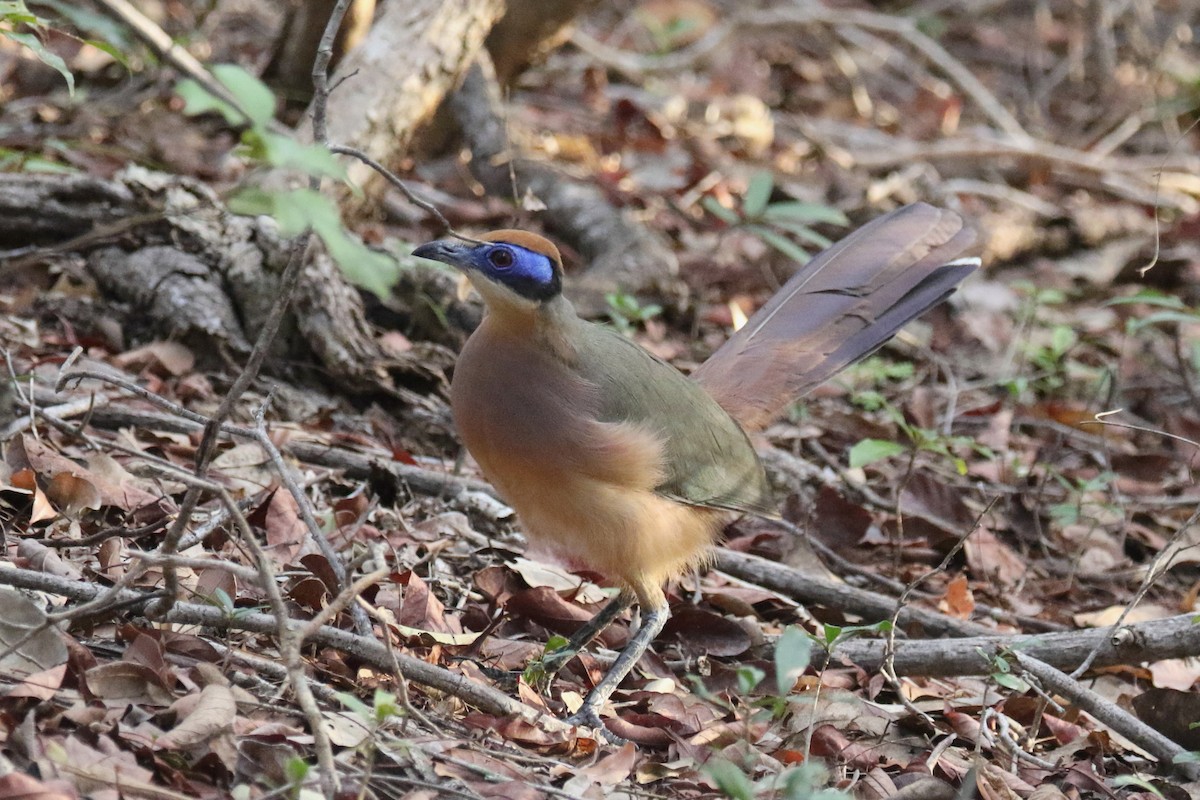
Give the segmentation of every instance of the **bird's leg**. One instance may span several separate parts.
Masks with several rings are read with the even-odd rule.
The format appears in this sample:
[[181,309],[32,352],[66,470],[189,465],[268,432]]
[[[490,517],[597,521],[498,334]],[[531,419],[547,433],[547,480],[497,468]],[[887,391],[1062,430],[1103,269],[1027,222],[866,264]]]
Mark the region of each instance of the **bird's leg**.
[[607,673],[588,695],[580,709],[565,721],[571,724],[585,725],[596,729],[606,736],[610,736],[599,715],[600,709],[635,665],[664,627],[669,617],[669,607],[663,597],[656,606],[643,607],[643,619],[642,626],[625,647]]
[[552,676],[574,657],[602,632],[625,610],[634,602],[634,595],[623,589],[620,594],[603,607],[594,617],[575,631],[564,646],[545,655],[542,659],[543,668],[547,676]]

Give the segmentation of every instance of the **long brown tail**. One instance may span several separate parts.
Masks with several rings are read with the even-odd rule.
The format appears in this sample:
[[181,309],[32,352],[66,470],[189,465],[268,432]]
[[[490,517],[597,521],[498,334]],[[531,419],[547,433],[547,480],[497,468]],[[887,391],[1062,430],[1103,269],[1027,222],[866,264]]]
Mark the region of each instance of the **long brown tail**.
[[964,278],[980,265],[977,257],[952,260],[971,245],[976,237],[955,213],[918,202],[874,220],[813,258],[782,287],[759,311],[692,375],[747,430],[762,429],[785,407],[839,371],[877,349],[907,323],[947,297]]

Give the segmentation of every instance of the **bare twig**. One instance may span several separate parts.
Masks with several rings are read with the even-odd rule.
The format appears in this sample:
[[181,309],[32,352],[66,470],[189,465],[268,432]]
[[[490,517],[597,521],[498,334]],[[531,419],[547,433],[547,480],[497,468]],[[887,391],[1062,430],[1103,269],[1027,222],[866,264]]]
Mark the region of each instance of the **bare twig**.
[[[753,555],[727,550],[717,550],[714,559],[716,566],[723,571],[804,602],[817,602],[871,620],[891,619],[897,610],[897,602],[894,598],[799,572],[783,565]],[[896,618],[900,625],[919,625],[928,632],[956,636],[985,635],[994,631],[990,627],[913,606],[903,606]]]
[[979,106],[996,127],[1018,142],[1032,139],[1017,120],[974,74],[935,41],[920,30],[914,20],[874,12],[825,6],[816,2],[736,13],[724,23],[715,26],[699,40],[687,48],[664,56],[644,57],[615,50],[577,31],[573,35],[573,42],[594,57],[630,76],[639,77],[650,71],[670,71],[682,69],[713,52],[731,35],[743,28],[777,28],[781,26],[826,25],[838,29],[853,27],[889,33],[903,40],[939,69]]
[[[515,716],[554,732],[568,732],[571,727],[539,710],[515,701],[505,694],[417,658],[397,652],[394,656],[402,672],[409,680],[450,694],[487,713],[499,716]],[[278,622],[273,615],[241,610],[234,616],[215,606],[178,602],[164,617],[165,622],[205,626],[220,630],[238,630],[275,635],[278,630]],[[49,592],[81,602],[90,602],[105,592],[102,588],[89,583],[71,580],[26,569],[12,568],[0,570],[0,584]],[[327,626],[312,635],[311,643],[337,648],[382,670],[390,669],[392,661],[384,645],[373,637],[362,637],[350,632]],[[116,592],[116,601],[143,604],[151,597],[145,593],[122,588]]]
[[[312,234],[305,232],[293,244],[290,258],[280,283],[278,297],[268,313],[247,364],[227,392],[211,417],[205,421],[203,434],[196,456],[194,475],[203,479],[214,456],[222,424],[231,414],[236,404],[257,375],[281,324],[302,271]],[[201,489],[193,484],[185,494],[178,515],[164,537],[160,552],[167,556],[177,552],[178,545],[199,501]],[[168,565],[163,570],[165,595],[151,613],[163,613],[174,602],[179,590],[178,578],[174,569]]]
[[252,118],[240,105],[236,98],[219,82],[212,75],[205,66],[180,45],[176,44],[165,31],[126,0],[96,0],[97,4],[110,15],[129,27],[135,35],[148,45],[162,61],[169,63],[202,86],[206,91],[232,106],[246,119]]
[[1181,746],[1098,694],[1080,684],[1064,673],[1027,652],[1013,651],[1009,655],[1027,671],[1037,677],[1044,687],[1059,694],[1155,757],[1164,769],[1179,773],[1191,780],[1200,780],[1200,765],[1186,761],[1175,762],[1176,758],[1187,751]]

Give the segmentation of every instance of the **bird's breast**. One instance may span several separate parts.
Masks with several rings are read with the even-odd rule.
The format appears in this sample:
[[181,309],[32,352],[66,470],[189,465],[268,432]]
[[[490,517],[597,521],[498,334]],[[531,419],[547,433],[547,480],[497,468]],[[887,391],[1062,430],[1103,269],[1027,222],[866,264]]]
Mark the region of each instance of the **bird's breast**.
[[490,329],[486,321],[464,347],[455,368],[451,391],[452,406],[459,435],[486,476],[518,514],[529,537],[606,574],[620,578],[641,597],[667,577],[698,561],[719,531],[718,515],[677,503],[655,492],[663,477],[664,441],[659,433],[630,422],[599,420],[600,390],[554,352],[533,340]]

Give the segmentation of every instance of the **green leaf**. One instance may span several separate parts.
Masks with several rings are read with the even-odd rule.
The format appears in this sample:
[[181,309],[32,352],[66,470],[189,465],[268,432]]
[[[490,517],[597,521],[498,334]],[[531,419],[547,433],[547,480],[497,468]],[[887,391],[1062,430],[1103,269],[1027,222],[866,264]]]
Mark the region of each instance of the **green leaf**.
[[1171,309],[1182,309],[1187,308],[1179,297],[1151,289],[1144,289],[1129,297],[1113,298],[1103,304],[1107,306],[1138,303]]
[[4,22],[14,26],[20,24],[25,24],[35,27],[43,28],[48,27],[48,23],[31,12],[23,0],[0,2],[0,22]]
[[264,128],[273,118],[275,110],[275,96],[264,83],[240,66],[233,64],[216,64],[211,67],[211,71],[215,78],[227,89],[244,112],[249,115],[251,124]]
[[797,201],[785,201],[772,204],[766,208],[763,215],[765,219],[774,221],[779,220],[787,220],[811,223],[825,223],[843,227],[849,225],[849,220],[843,212],[836,208],[822,204]]
[[564,649],[568,646],[570,642],[568,638],[560,635],[554,634],[549,637],[544,648],[544,655],[549,655]]
[[905,453],[907,448],[896,442],[888,440],[870,439],[865,439],[852,446],[849,455],[849,464],[851,468],[860,468],[877,461]]
[[0,31],[1,34],[26,47],[40,60],[60,73],[64,78],[67,84],[70,95],[74,96],[74,80],[73,75],[62,58],[56,54],[46,49],[39,38],[33,34],[10,31]]
[[701,199],[702,206],[711,214],[729,225],[736,225],[740,223],[740,219],[734,211],[720,204],[714,197],[708,196]]
[[344,168],[325,146],[314,144],[303,144],[290,136],[250,128],[243,136],[243,141],[249,148],[252,157],[278,167],[301,170],[307,175],[345,180],[347,176]]
[[365,721],[371,721],[373,717],[372,709],[358,698],[352,694],[347,692],[339,692],[334,695],[342,705],[360,717]]
[[787,220],[772,220],[770,223],[772,227],[783,230],[805,241],[822,248],[831,247],[833,241],[801,223]]
[[1150,326],[1165,323],[1193,324],[1200,321],[1200,315],[1193,311],[1177,311],[1169,310],[1154,313],[1136,319],[1130,320],[1129,327],[1130,332],[1136,332]]
[[95,39],[86,39],[85,43],[107,54],[128,71],[131,69],[129,61],[124,51],[114,45],[104,41]]
[[[59,0],[39,0],[38,5],[51,9],[79,31],[88,32],[100,37],[106,42],[102,45],[89,39],[88,43],[108,53],[120,63],[128,68],[127,57],[118,48],[130,48],[132,44],[128,29],[106,16],[86,8],[78,3],[70,3]],[[0,16],[3,16],[3,6],[15,4],[0,3]],[[109,48],[118,49],[115,54]]]
[[1059,355],[1065,354],[1077,341],[1078,337],[1074,330],[1067,326],[1063,325],[1057,325],[1052,332],[1051,346],[1054,352]]
[[992,675],[996,683],[1011,690],[1022,693],[1028,692],[1031,688],[1027,682],[1016,676],[1010,673],[1004,672],[999,672]]
[[285,764],[285,774],[287,775],[289,783],[298,785],[304,782],[310,771],[310,766],[302,759],[298,757],[288,758]]
[[322,239],[329,253],[350,281],[382,297],[387,295],[399,272],[398,262],[388,255],[371,250],[346,232],[337,209],[332,200],[312,190],[302,189],[280,192],[271,192],[256,188],[245,188],[230,197],[227,205],[233,213],[247,215],[269,214],[279,223],[281,235],[288,238],[295,236],[310,228]]
[[778,690],[781,695],[786,695],[791,691],[799,677],[807,668],[811,662],[812,640],[806,633],[794,626],[788,626],[777,641],[774,655]]
[[377,688],[373,700],[374,717],[375,721],[381,724],[391,717],[397,716],[401,713],[402,709],[395,694]]
[[741,694],[747,694],[760,684],[766,674],[760,669],[752,665],[743,665],[737,668],[736,674],[738,686]]
[[1149,778],[1138,774],[1132,774],[1128,775],[1118,775],[1113,778],[1113,787],[1136,786],[1146,790],[1161,798],[1164,797],[1163,793],[1153,784]]
[[1194,751],[1189,751],[1176,754],[1171,761],[1176,764],[1191,764],[1200,763],[1200,752]]
[[703,768],[716,785],[718,790],[727,797],[737,800],[754,800],[754,787],[749,778],[733,763],[721,757],[713,757]]
[[184,102],[183,113],[190,116],[196,116],[212,112],[218,113],[232,126],[240,126],[247,122],[246,117],[232,105],[212,94],[198,83],[189,78],[178,82],[175,87],[175,92]]
[[742,210],[745,217],[749,219],[756,219],[762,216],[765,210],[774,186],[774,179],[769,171],[760,171],[751,178],[742,202]]
[[788,258],[801,264],[806,263],[811,257],[809,253],[786,237],[769,228],[759,225],[747,225],[746,229],[752,232],[769,245],[777,250]]
[[388,295],[399,274],[399,263],[390,256],[370,249],[359,240],[349,235],[338,220],[333,223],[319,226],[314,223],[314,231],[322,238],[329,253],[350,281],[382,298]]

